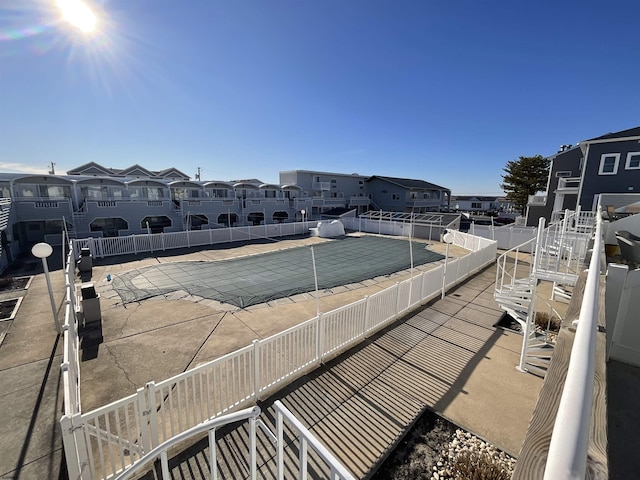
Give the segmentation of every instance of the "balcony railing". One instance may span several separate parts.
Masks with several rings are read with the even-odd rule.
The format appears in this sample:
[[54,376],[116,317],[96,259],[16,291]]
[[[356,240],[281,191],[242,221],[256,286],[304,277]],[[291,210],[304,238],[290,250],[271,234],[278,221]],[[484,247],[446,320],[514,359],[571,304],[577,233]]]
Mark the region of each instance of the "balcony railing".
[[331,188],[331,183],[329,182],[313,182],[312,185],[312,190],[315,191],[329,191]]
[[562,193],[577,193],[580,185],[580,177],[565,177],[559,179],[557,188],[557,192]]
[[544,206],[546,205],[547,197],[546,195],[530,195],[528,198],[527,206]]

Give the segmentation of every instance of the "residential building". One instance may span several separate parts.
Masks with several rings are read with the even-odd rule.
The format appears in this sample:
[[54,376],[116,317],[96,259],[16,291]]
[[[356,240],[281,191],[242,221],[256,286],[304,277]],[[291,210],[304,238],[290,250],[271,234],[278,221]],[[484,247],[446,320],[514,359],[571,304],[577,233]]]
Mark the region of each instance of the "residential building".
[[10,200],[2,205],[0,230],[4,231],[14,253],[18,254],[37,242],[45,241],[54,245],[60,244],[63,228],[78,239],[91,236],[110,237],[147,233],[156,233],[219,228],[229,226],[260,225],[320,218],[323,212],[339,207],[362,213],[369,210],[377,202],[386,210],[415,212],[437,210],[450,191],[420,180],[398,179],[300,170],[280,173],[281,184],[269,184],[254,178],[228,181],[216,180],[195,180],[174,168],[155,171],[136,165],[123,169],[113,169],[91,162],[68,171],[65,175],[0,173],[0,196]]
[[375,175],[367,178],[365,189],[368,193],[373,208],[378,210],[411,213],[417,213],[436,212],[449,209],[451,201],[451,191],[443,187],[421,180],[408,179]]
[[598,196],[605,193],[610,194],[637,193],[640,188],[640,126],[608,134],[579,142],[577,146],[563,146],[559,152],[549,157],[551,164],[549,178],[545,195],[530,196],[528,204],[527,225],[536,225],[539,217],[545,217],[549,221],[554,212],[570,209],[593,210],[597,204]]
[[498,211],[500,207],[499,197],[493,196],[455,196],[452,201],[453,209],[459,211],[479,213],[481,212]]

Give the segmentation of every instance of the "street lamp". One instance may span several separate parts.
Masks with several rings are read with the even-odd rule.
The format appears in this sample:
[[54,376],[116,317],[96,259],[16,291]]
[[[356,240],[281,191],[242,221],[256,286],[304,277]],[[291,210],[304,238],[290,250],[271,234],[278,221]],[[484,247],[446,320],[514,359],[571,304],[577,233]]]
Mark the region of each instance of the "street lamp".
[[57,332],[61,334],[61,329],[55,302],[48,269],[47,258],[52,254],[53,250],[52,246],[47,243],[42,242],[34,245],[31,251],[34,256],[38,258],[41,258],[49,295],[52,311]]
[[446,245],[445,258],[442,281],[441,299],[443,299],[445,295],[446,281],[447,265],[448,261],[449,247],[450,243],[452,243],[454,239],[454,235],[449,231],[443,235],[442,240]]
[[306,210],[304,209],[302,209],[301,212],[303,227],[303,232],[304,234],[305,226],[305,218]]

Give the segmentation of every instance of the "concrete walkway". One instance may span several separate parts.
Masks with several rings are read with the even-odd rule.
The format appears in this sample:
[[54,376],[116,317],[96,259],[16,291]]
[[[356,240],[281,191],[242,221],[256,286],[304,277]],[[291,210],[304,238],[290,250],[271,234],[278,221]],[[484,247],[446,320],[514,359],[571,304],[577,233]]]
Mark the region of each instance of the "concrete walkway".
[[[0,292],[0,300],[22,296],[23,300],[14,319],[0,322],[0,410],[2,417],[0,424],[0,479],[51,479],[64,478],[62,446],[59,424],[63,406],[60,367],[62,360],[62,336],[57,335],[40,260],[35,260],[26,264],[26,268],[11,275],[35,274],[28,290]],[[62,272],[58,270],[51,275],[53,287],[56,292],[56,300],[59,306],[63,298],[64,284]],[[55,256],[50,264],[55,265]]]

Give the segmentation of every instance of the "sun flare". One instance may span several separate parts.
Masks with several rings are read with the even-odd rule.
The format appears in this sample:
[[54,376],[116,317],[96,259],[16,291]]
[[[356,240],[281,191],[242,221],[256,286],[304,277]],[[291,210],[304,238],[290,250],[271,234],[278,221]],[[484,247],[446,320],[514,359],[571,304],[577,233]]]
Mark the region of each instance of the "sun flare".
[[89,7],[81,0],[56,0],[57,5],[62,14],[63,19],[84,33],[90,33],[95,30],[97,22],[97,17]]

